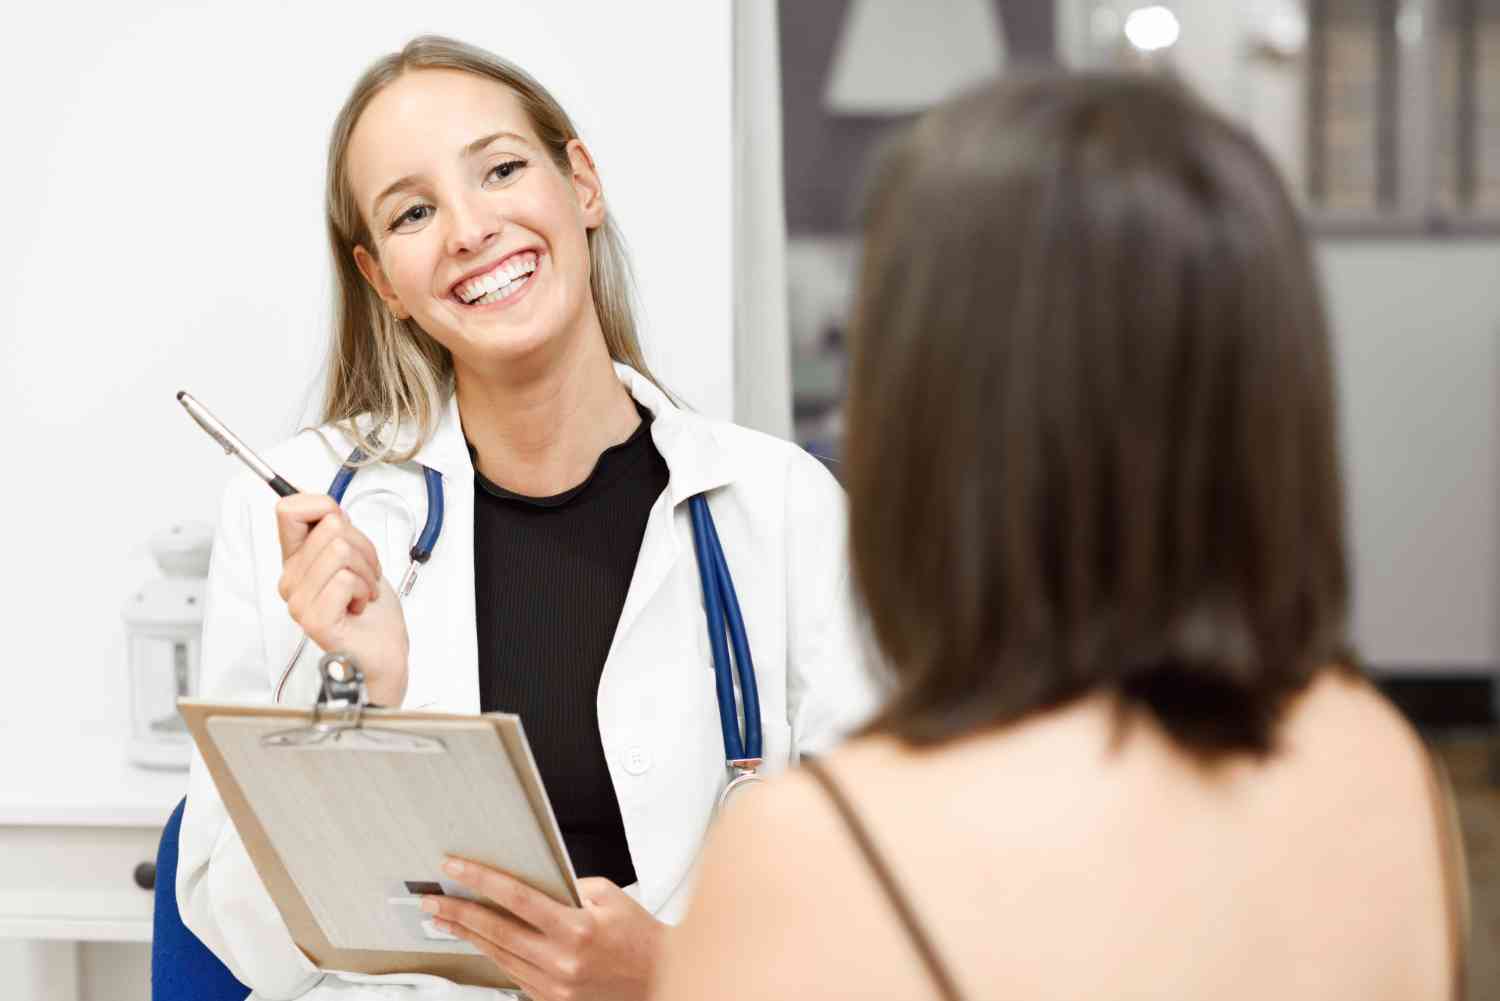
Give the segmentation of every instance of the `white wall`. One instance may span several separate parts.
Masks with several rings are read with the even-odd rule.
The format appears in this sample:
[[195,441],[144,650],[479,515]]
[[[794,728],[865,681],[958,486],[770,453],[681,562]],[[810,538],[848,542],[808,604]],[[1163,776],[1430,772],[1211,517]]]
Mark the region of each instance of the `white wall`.
[[309,401],[329,322],[329,282],[320,208],[327,129],[356,76],[368,62],[424,30],[448,33],[508,55],[546,83],[570,111],[595,155],[638,268],[651,360],[667,383],[703,412],[728,417],[733,397],[730,248],[731,176],[730,10],[727,4],[687,0],[637,5],[591,0],[516,2],[487,8],[457,1],[215,4],[54,2],[31,7],[0,64],[6,237],[0,244],[0,379],[8,432],[2,509],[7,530],[0,602],[7,635],[0,727],[48,722],[47,705],[111,726],[124,720],[126,685],[119,607],[128,593],[155,573],[142,542],[174,520],[211,520],[231,463],[184,415],[172,394],[189,388],[252,444],[268,445],[292,432]]
[[1323,241],[1320,256],[1336,342],[1356,584],[1354,633],[1363,654],[1377,666],[1492,669],[1500,660],[1500,332],[1500,241]]

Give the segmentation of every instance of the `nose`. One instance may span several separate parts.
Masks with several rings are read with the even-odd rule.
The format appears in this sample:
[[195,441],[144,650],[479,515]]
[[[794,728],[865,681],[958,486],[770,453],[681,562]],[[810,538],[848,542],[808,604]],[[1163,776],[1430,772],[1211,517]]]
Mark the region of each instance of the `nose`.
[[454,256],[468,256],[488,246],[498,238],[504,226],[504,220],[494,204],[480,197],[470,196],[455,199],[450,203],[448,215],[447,252]]

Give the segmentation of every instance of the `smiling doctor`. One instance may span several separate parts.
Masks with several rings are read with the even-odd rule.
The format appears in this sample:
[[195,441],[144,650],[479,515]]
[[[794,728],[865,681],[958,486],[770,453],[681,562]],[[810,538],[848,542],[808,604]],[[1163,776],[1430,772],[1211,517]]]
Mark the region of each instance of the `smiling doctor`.
[[[793,445],[678,408],[644,365],[628,303],[628,267],[591,157],[558,103],[528,75],[481,49],[428,36],[375,63],[358,82],[332,129],[326,204],[339,300],[323,425],[267,453],[276,470],[308,488],[330,482],[356,446],[367,455],[340,507],[328,495],[298,494],[277,501],[247,471],[227,488],[210,574],[204,634],[204,695],[311,704],[318,648],[296,654],[302,632],[321,650],[349,652],[365,670],[373,703],[457,712],[508,711],[521,713],[580,882],[583,908],[558,906],[505,876],[470,864],[459,879],[510,911],[448,899],[438,919],[480,948],[537,999],[644,996],[663,937],[683,912],[695,862],[728,774],[689,501],[706,496],[735,583],[756,670],[768,773],[829,745],[868,714],[876,698],[860,666],[847,582],[844,495],[821,464]],[[177,894],[184,921],[259,998],[488,998],[498,993],[419,975],[371,977],[317,970],[294,945],[199,759],[195,759],[181,836]],[[443,530],[409,597],[397,597],[409,547],[428,517],[431,484],[441,483]]]

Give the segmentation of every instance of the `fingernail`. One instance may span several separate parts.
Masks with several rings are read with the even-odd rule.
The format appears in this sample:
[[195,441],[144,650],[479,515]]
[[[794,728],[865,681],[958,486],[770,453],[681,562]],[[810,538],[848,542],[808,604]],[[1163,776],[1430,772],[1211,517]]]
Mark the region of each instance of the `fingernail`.
[[458,861],[449,859],[442,864],[442,869],[450,875],[457,876],[462,874],[464,870],[464,864]]
[[420,906],[422,910],[430,914],[437,914],[439,910],[439,904],[432,896],[427,896],[422,899]]

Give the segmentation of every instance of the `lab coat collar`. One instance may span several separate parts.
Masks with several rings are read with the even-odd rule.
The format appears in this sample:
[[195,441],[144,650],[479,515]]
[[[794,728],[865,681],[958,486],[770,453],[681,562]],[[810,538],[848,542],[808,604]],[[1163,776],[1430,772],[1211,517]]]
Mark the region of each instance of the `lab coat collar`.
[[[711,421],[695,413],[680,408],[657,386],[642,374],[625,363],[614,362],[617,376],[633,398],[653,414],[652,437],[669,470],[669,490],[674,508],[692,496],[732,483],[734,479],[730,452],[719,444]],[[414,456],[414,460],[443,474],[445,478],[461,477],[467,480],[473,477],[473,467],[463,432],[455,393],[450,392],[437,428],[431,438]]]
[[733,482],[732,452],[720,444],[712,422],[702,416],[679,407],[656,384],[625,363],[615,362],[617,375],[635,400],[648,409],[653,414],[652,437],[670,472],[669,489],[674,507],[683,503],[691,497]]

